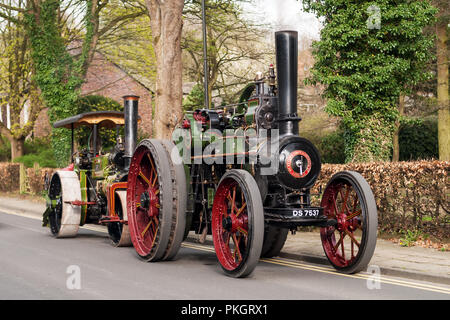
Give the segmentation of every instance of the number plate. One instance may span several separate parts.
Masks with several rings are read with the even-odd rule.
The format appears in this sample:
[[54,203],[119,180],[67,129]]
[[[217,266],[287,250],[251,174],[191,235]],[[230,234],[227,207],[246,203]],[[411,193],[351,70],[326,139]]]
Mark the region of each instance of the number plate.
[[296,210],[292,210],[292,217],[314,218],[315,218],[319,217],[321,209],[297,209]]
[[294,220],[296,221],[305,220],[324,219],[323,212],[323,207],[294,208],[274,208],[264,207],[265,215],[269,217],[277,219],[278,218],[286,220]]

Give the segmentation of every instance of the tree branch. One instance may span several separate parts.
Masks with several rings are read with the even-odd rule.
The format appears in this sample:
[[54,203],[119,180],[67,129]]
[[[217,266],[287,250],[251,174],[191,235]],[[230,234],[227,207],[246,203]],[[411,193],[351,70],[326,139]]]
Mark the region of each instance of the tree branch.
[[0,8],[7,9],[5,10],[15,11],[23,13],[27,12],[27,10],[22,8],[12,6],[1,3],[0,4]]
[[116,18],[111,21],[104,27],[99,31],[99,37],[100,37],[105,34],[108,30],[112,28],[117,24],[123,21],[124,20],[137,18],[147,13],[144,11],[140,11],[138,12],[137,12],[122,16]]
[[21,21],[10,16],[6,15],[2,12],[0,12],[0,17],[5,19],[6,20],[18,25],[22,25],[25,24]]

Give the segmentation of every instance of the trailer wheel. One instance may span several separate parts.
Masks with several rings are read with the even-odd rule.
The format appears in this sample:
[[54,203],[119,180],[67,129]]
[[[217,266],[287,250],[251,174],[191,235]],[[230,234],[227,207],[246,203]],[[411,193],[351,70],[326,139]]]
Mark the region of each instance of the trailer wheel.
[[50,182],[49,191],[49,197],[52,203],[52,209],[49,214],[49,221],[50,229],[53,235],[58,238],[70,237],[74,237],[77,235],[80,223],[81,215],[81,207],[71,204],[72,201],[81,201],[81,192],[80,183],[77,174],[72,171],[58,171],[53,174]]
[[266,225],[264,233],[264,239],[261,257],[268,258],[275,257],[273,256],[278,256],[282,249],[284,245],[288,234],[290,229],[277,227],[276,226]]
[[258,187],[254,179],[247,171],[234,169],[227,172],[222,178],[215,194],[212,211],[212,231],[215,250],[220,264],[226,274],[233,277],[246,277],[253,271],[259,260],[262,248],[264,231],[264,223],[263,206]]
[[180,249],[182,241],[183,241],[186,227],[186,213],[187,195],[186,178],[183,164],[177,148],[170,140],[162,140],[161,142],[167,153],[170,165],[170,171],[172,187],[173,207],[172,220],[170,236],[166,251],[163,257],[163,260],[170,260],[174,258]]
[[326,255],[331,264],[339,271],[346,273],[355,273],[364,270],[367,266],[371,259],[376,246],[377,232],[377,209],[375,200],[369,185],[366,181],[359,173],[351,171],[343,171],[334,175],[328,183],[324,192],[321,205],[329,219],[336,219],[337,225],[321,228],[320,232],[323,247]]
[[160,141],[152,139],[145,139],[137,146],[132,158],[128,175],[127,193],[128,217],[128,223],[131,239],[134,247],[138,255],[143,259],[147,261],[157,261],[163,258],[167,248],[171,231],[173,199],[172,196],[172,185],[169,160],[166,152]]
[[[108,223],[108,233],[113,245],[119,247],[128,247],[132,245],[129,229],[128,225],[117,222]],[[125,190],[115,191],[115,206],[114,206],[117,216],[122,220],[127,220],[128,215],[127,215],[126,192]]]

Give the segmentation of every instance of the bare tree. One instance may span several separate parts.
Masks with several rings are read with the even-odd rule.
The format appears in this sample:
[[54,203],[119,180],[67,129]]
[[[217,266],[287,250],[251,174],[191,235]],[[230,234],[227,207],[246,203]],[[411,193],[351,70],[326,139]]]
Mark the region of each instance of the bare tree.
[[[24,31],[16,22],[20,21],[23,17],[23,13],[16,10],[24,8],[25,2],[19,0],[14,2],[11,0],[7,2],[5,0],[0,8],[0,15],[12,18],[4,21],[0,26],[0,92],[2,95],[0,98],[0,104],[5,112],[8,107],[9,109],[10,128],[7,124],[0,121],[0,133],[8,139],[11,144],[11,156],[12,160],[23,155],[25,138],[31,133],[38,115],[42,108],[38,89],[36,84],[32,79],[33,68],[30,60],[30,42],[28,37]],[[17,20],[13,23],[11,20]]]
[[[239,85],[246,84],[255,77],[255,66],[261,66],[265,58],[270,55],[268,48],[263,45],[265,33],[261,26],[254,23],[244,17],[238,1],[208,0],[206,4],[206,14],[208,57],[208,94],[211,104],[212,90],[218,90],[224,96],[229,98]],[[186,6],[185,14],[186,22],[182,44],[183,50],[187,53],[185,69],[189,77],[198,83],[203,85],[204,74],[202,66],[203,61],[202,40],[200,31],[202,20],[200,3],[196,0],[190,0]]]

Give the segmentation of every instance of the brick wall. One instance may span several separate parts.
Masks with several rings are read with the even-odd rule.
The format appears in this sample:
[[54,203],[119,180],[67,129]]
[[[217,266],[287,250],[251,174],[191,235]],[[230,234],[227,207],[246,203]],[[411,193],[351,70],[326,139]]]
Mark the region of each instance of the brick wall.
[[[131,77],[116,65],[106,60],[100,53],[96,53],[93,60],[88,69],[85,82],[81,88],[82,95],[102,95],[113,99],[123,105],[123,101],[122,97],[126,95],[135,95],[140,96],[139,107],[139,115],[142,120],[139,125],[143,132],[150,135],[152,131],[152,92],[140,83]],[[48,135],[51,131],[46,109],[39,114],[35,125],[34,132],[35,137],[40,137]]]
[[150,134],[152,127],[152,114],[151,101],[152,103],[151,91],[135,80],[114,64],[109,62],[100,54],[96,53],[86,75],[86,80],[81,89],[83,95],[102,95],[113,99],[123,105],[123,101],[122,97],[126,95],[135,95],[140,96],[139,105],[139,114],[142,120],[139,126],[144,132]]
[[37,137],[43,137],[48,136],[51,132],[51,128],[47,114],[47,112],[48,108],[44,108],[39,114],[35,122],[34,129],[34,136]]

